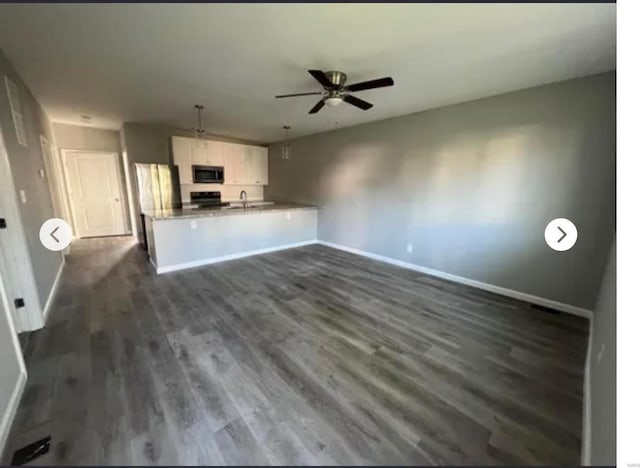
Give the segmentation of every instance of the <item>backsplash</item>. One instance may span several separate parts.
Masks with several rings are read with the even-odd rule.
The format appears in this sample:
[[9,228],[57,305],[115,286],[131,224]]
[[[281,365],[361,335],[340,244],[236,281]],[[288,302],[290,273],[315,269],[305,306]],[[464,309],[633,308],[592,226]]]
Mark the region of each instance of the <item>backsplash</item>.
[[246,186],[242,185],[205,184],[204,184],[183,184],[180,186],[183,205],[189,203],[190,199],[190,192],[195,191],[220,191],[222,201],[236,201],[240,199],[240,193],[242,190],[246,191],[248,200],[253,201],[259,201],[264,199],[264,193],[263,186],[249,185]]

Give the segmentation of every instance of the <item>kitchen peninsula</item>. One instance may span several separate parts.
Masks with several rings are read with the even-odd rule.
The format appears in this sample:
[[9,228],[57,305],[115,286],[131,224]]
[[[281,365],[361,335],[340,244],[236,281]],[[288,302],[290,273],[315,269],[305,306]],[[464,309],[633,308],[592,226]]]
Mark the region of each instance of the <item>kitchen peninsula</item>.
[[259,254],[305,245],[315,242],[317,238],[317,206],[283,203],[262,203],[242,204],[206,209],[190,208],[149,211],[144,212],[149,258],[159,274]]

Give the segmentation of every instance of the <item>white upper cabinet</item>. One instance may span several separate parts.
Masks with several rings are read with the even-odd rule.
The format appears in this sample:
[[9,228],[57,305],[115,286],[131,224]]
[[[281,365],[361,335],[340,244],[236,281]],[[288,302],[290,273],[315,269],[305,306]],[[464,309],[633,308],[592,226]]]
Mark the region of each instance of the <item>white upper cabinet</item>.
[[208,140],[200,140],[193,138],[191,139],[192,153],[192,165],[210,165],[208,162]]
[[172,149],[174,164],[178,166],[179,172],[179,179],[181,184],[188,184],[193,183],[192,176],[192,148],[192,139],[183,137],[173,136],[172,139]]
[[268,149],[265,147],[209,140],[200,141],[192,138],[172,136],[172,145],[174,162],[179,168],[180,184],[193,184],[192,165],[224,166],[224,185],[268,185]]
[[207,155],[206,157],[207,165],[216,166],[224,166],[224,143],[219,141],[207,140]]
[[263,147],[253,146],[246,146],[245,159],[246,180],[248,185],[268,185],[268,149]]
[[257,180],[259,181],[259,185],[269,185],[268,157],[268,148],[264,147],[254,147],[257,148]]
[[245,160],[243,148],[243,145],[232,143],[224,143],[224,160],[225,184],[232,185],[242,185],[246,184],[245,165]]

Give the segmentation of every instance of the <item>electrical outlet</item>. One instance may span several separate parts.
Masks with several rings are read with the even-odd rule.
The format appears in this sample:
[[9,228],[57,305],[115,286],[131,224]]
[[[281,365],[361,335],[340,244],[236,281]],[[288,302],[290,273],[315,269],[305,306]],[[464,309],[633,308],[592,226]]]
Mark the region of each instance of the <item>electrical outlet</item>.
[[198,229],[197,228],[197,222],[196,220],[192,220],[190,223],[190,226],[192,230]]
[[406,247],[407,254],[408,253],[412,253],[413,251],[413,245],[410,243],[408,243]]

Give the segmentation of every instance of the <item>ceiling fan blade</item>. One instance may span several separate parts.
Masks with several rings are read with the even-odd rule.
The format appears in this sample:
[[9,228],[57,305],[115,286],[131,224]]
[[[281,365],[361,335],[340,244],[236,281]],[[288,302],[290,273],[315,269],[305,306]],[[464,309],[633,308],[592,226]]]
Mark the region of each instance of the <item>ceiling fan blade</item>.
[[297,93],[293,94],[279,95],[275,96],[275,98],[283,98],[300,96],[315,95],[319,95],[324,94],[321,92],[310,92],[306,93]]
[[351,95],[345,95],[343,98],[344,101],[357,107],[363,110],[367,110],[374,106],[370,103]]
[[313,114],[318,112],[325,104],[324,105],[324,100],[320,100],[309,112],[309,114]]
[[308,71],[323,87],[328,88],[333,88],[335,87],[333,83],[329,80],[323,71],[319,70],[308,70]]
[[353,92],[377,88],[390,86],[394,85],[394,80],[390,77],[382,78],[353,84],[345,87],[345,91]]

